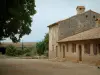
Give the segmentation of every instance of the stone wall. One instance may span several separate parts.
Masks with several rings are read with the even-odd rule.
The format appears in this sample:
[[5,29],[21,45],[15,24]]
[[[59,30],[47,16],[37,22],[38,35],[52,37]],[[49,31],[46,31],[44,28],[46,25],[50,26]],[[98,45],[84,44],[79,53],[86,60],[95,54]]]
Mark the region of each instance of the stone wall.
[[92,28],[96,26],[96,22],[95,21],[100,15],[100,14],[94,12],[90,10],[84,13],[73,16],[68,19],[65,20],[59,23],[59,29],[58,34],[59,32],[58,37],[59,41],[60,40],[69,36],[82,32]]
[[52,27],[49,27],[49,58],[55,58],[56,56],[56,49],[58,38],[58,25],[56,25]]
[[[78,43],[80,42],[76,43],[76,52],[72,52],[72,44],[74,43],[60,43],[59,47],[60,46],[59,51],[58,55],[59,53],[58,58],[62,59],[63,59],[63,46],[65,46],[65,58],[64,58],[66,61],[69,60],[76,62],[79,62],[79,45],[81,45],[81,48],[82,52],[81,50],[82,56],[82,62],[95,63],[99,61],[100,61],[100,54],[98,51],[96,55],[94,55],[93,51],[94,47],[93,49],[93,43],[87,43],[90,44],[90,53],[89,54],[85,53],[85,51],[84,44],[85,44],[83,40],[83,43]],[[94,42],[94,44],[95,44],[95,43]],[[68,47],[69,48],[67,48],[67,47]],[[68,49],[68,52],[67,50]],[[59,60],[60,59],[58,59],[58,60]]]
[[[77,53],[78,50],[75,51],[77,52],[72,52],[72,43],[61,43],[60,46],[59,51],[58,55],[59,53],[58,57],[61,61],[61,59],[67,60],[69,60],[76,61],[78,58],[78,51]],[[64,45],[65,47],[65,51],[63,53],[63,47]],[[63,54],[65,52],[65,57],[63,57]],[[67,51],[67,49],[68,49],[68,50]]]

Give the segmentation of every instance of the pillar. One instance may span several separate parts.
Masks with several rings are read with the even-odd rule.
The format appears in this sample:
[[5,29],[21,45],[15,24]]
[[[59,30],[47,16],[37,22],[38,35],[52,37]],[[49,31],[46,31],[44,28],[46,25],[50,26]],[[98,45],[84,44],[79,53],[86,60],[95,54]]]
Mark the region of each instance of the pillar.
[[93,44],[90,44],[90,55],[94,55],[93,50]]
[[76,44],[76,51],[77,57],[77,61],[79,61],[79,44]]
[[85,51],[84,44],[81,44],[82,48],[82,57],[84,57],[85,53]]

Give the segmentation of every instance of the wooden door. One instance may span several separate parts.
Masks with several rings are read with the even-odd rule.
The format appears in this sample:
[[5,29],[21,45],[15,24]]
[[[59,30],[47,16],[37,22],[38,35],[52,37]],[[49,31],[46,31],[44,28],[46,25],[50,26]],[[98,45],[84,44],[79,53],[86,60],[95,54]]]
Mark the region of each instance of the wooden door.
[[79,45],[79,61],[82,61],[82,47],[83,46]]

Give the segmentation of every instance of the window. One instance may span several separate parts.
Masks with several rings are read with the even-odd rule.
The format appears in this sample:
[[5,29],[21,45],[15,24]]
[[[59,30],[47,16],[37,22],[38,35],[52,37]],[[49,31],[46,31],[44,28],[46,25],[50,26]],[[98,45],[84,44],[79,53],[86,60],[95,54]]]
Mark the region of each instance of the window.
[[81,7],[80,10],[82,9]]
[[56,58],[58,55],[58,46],[56,46]]
[[74,44],[74,52],[76,52],[76,44]]
[[63,58],[65,58],[65,45],[63,45]]
[[86,17],[87,19],[88,15],[86,15]]
[[100,55],[100,44],[98,44],[98,52]]
[[95,16],[92,17],[95,18]]
[[76,52],[76,44],[72,44],[72,53]]
[[60,34],[63,35],[63,33]]
[[100,44],[94,44],[93,49],[94,56],[95,55],[100,54]]
[[84,53],[89,54],[90,54],[90,44],[85,44],[84,46],[85,50]]

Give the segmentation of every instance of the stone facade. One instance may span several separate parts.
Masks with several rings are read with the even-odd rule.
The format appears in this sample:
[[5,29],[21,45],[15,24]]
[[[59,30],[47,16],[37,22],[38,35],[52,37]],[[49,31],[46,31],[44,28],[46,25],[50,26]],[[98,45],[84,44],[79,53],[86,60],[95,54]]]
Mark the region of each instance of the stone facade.
[[[74,42],[60,43],[60,47],[61,49],[58,54],[59,54],[58,58],[63,59],[64,57],[65,60],[69,60],[77,62],[81,61],[84,62],[95,63],[99,61],[100,59],[100,42],[99,44],[100,40],[94,40],[96,41],[91,40],[91,43],[88,39],[88,41],[83,42],[85,41],[79,42]],[[88,48],[86,50],[85,46],[87,43]],[[74,48],[73,46],[73,44],[75,44]],[[97,44],[97,48],[96,46]],[[64,48],[65,46],[65,50]],[[81,46],[81,50],[80,48]],[[74,52],[73,50],[74,49]]]
[[92,28],[96,26],[96,22],[95,21],[100,15],[100,14],[94,12],[90,10],[86,12],[81,14],[76,15],[65,20],[59,23],[59,28],[58,39],[60,40],[69,36],[71,36],[78,33],[85,31]]
[[58,46],[57,44],[58,38],[58,25],[54,25],[56,26],[50,27],[49,34],[49,55],[50,57],[48,58],[55,58],[56,56],[56,50]]
[[[78,8],[77,6],[77,15],[71,17],[62,21],[60,21],[49,26],[49,58],[51,59],[56,58],[63,59],[63,58],[67,60],[80,61],[89,61],[93,62],[98,60],[96,59],[100,59],[99,45],[98,40],[94,40],[96,41],[94,43],[93,40],[89,41],[91,40],[83,41],[77,41],[69,42],[71,41],[66,42],[62,42],[58,43],[58,41],[68,37],[71,36],[75,35],[82,32],[89,30],[96,27],[99,27],[98,21],[100,21],[99,19],[96,19],[100,17],[100,14],[95,12],[91,10],[84,12],[85,10],[85,8],[81,6],[81,7]],[[89,47],[87,47],[88,51],[90,49],[89,53],[87,55],[85,52],[86,48],[85,50],[85,44],[87,44],[87,42]],[[97,48],[99,49],[97,50],[98,52],[97,51],[95,56],[95,54],[93,54],[94,49],[95,51],[96,49]],[[97,47],[96,48],[93,46],[97,44],[99,46]],[[78,9],[82,8],[81,9],[81,10]],[[93,57],[93,61],[92,59]]]

